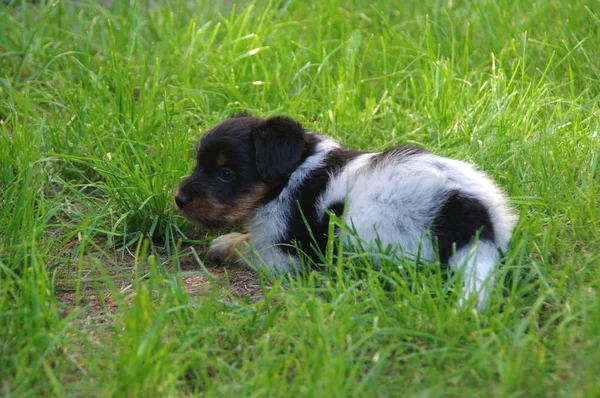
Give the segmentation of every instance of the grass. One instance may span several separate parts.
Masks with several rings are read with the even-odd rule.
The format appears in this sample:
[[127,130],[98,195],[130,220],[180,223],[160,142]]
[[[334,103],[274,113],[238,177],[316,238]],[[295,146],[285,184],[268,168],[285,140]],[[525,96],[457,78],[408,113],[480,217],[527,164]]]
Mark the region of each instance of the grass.
[[[0,6],[0,334],[0,393],[5,396],[166,396],[170,395],[257,396],[595,396],[600,388],[600,134],[600,3],[596,0],[510,0],[254,2],[130,2],[50,1],[37,4],[16,0]],[[378,151],[400,143],[417,143],[439,154],[474,162],[505,189],[521,216],[489,308],[481,313],[455,308],[454,282],[437,268],[395,263],[374,270],[359,262],[329,260],[324,269],[295,279],[255,277],[253,290],[260,300],[234,293],[236,270],[229,269],[230,280],[211,276],[201,259],[210,235],[189,228],[171,207],[174,188],[193,165],[193,147],[203,131],[226,115],[244,109],[261,116],[287,114],[351,147]]]

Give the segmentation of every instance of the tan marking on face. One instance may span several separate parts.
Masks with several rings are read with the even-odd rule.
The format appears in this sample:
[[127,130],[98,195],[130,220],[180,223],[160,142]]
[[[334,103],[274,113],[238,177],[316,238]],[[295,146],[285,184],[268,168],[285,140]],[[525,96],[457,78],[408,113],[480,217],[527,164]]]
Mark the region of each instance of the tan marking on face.
[[225,154],[221,152],[222,153],[219,153],[216,159],[216,166],[219,167],[226,165],[228,159],[227,158]]
[[268,191],[268,186],[263,183],[258,183],[255,188],[254,191],[244,196],[239,198],[237,202],[231,207],[226,217],[229,223],[233,223],[248,218],[264,199]]
[[247,219],[259,205],[265,197],[268,191],[268,186],[263,183],[258,183],[252,192],[239,198],[235,204],[231,205],[227,205],[216,201],[214,197],[208,195],[205,197],[192,199],[184,210],[184,215],[194,221],[209,220],[218,220],[225,221],[226,224],[230,224]]
[[200,218],[218,218],[224,215],[226,211],[228,206],[225,205],[218,202],[211,196],[205,196],[207,197],[197,198],[193,198],[184,210],[187,213],[193,216]]

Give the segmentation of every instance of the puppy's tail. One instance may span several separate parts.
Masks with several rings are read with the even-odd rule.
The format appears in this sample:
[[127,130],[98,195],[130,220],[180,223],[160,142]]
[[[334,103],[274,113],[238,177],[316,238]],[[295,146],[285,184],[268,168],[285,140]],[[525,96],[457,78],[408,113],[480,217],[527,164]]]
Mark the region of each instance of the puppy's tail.
[[500,254],[494,242],[487,240],[473,242],[456,251],[456,252],[449,260],[450,265],[454,271],[462,271],[464,276],[462,294],[458,304],[462,306],[471,294],[476,294],[478,299],[477,306],[479,310],[483,310],[487,305],[490,295],[495,283],[493,272],[500,259]]

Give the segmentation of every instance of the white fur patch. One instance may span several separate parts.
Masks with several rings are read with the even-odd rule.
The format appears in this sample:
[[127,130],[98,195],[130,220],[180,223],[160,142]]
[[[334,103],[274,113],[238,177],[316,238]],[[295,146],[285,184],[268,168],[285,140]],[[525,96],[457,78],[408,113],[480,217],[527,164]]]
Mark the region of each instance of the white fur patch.
[[[510,208],[504,196],[493,182],[485,175],[466,163],[441,157],[428,153],[420,153],[384,160],[373,166],[374,153],[360,155],[351,161],[338,173],[332,176],[324,192],[315,203],[318,218],[322,220],[325,214],[323,209],[347,201],[345,222],[358,233],[362,244],[374,250],[378,243],[393,248],[398,255],[417,255],[430,262],[439,258],[429,235],[432,219],[450,191],[457,191],[479,201],[488,209],[495,237],[494,242],[485,241],[474,243],[460,249],[449,261],[454,270],[464,270],[463,300],[473,293],[478,294],[479,308],[485,307],[494,282],[493,272],[499,259],[498,249],[506,250],[517,218]],[[317,144],[315,153],[307,158],[291,176],[289,182],[277,198],[257,210],[249,222],[250,242],[258,256],[252,260],[254,265],[265,267],[271,272],[296,272],[299,267],[299,260],[277,245],[285,239],[294,203],[294,194],[312,172],[322,166],[328,153],[339,145],[329,138],[319,137],[322,141]]]
[[454,271],[462,272],[463,276],[463,286],[461,298],[458,305],[462,305],[473,293],[478,296],[477,306],[481,310],[486,307],[492,289],[495,283],[493,272],[499,260],[499,253],[497,248],[492,242],[486,241],[469,244],[459,250],[450,258],[450,264]]

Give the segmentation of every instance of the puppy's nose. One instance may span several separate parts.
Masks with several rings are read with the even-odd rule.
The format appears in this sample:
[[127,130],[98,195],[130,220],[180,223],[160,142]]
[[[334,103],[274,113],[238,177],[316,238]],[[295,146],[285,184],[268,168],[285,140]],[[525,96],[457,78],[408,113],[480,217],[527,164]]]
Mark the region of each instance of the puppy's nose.
[[182,209],[189,203],[190,199],[188,196],[181,192],[177,192],[177,194],[175,196],[175,200],[176,204],[179,209]]

